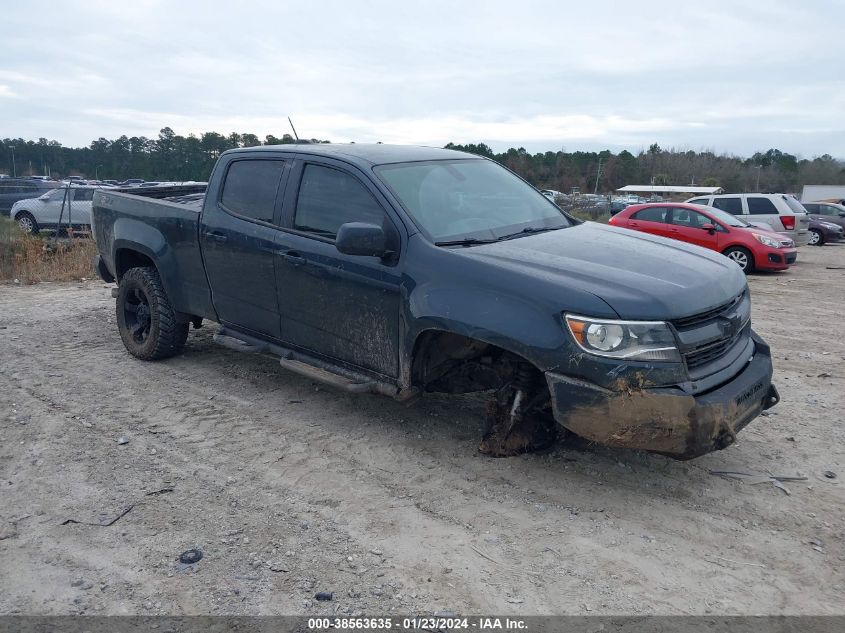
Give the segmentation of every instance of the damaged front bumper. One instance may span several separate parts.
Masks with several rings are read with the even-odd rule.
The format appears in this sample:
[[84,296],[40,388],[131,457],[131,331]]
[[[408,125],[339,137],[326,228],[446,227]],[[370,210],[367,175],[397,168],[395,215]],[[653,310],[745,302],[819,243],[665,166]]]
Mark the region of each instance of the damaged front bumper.
[[618,390],[607,389],[587,381],[551,372],[546,373],[556,421],[577,435],[607,446],[642,449],[667,455],[677,459],[690,459],[715,450],[723,449],[735,441],[737,433],[764,410],[774,406],[780,399],[778,393],[771,381],[773,371],[769,347],[758,338],[753,357],[737,375],[727,382],[702,394],[692,395],[677,387],[640,388],[632,386]]

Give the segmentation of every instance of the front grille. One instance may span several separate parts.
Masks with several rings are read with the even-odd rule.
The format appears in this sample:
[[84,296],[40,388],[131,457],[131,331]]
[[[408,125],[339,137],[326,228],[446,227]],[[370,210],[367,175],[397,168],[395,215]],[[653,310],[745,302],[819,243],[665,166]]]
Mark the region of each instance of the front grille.
[[[748,296],[743,292],[728,302],[716,308],[691,316],[673,320],[672,323],[676,329],[681,341],[681,353],[690,371],[713,362],[725,355],[746,336],[750,335],[750,324],[747,306],[739,305]],[[735,321],[738,317],[743,320],[738,330],[724,326],[726,322]],[[719,330],[723,334],[717,338],[713,337],[715,323],[719,323]]]
[[744,328],[735,335],[731,337],[715,341],[692,349],[683,354],[689,369],[693,369],[711,362],[719,358],[729,351],[733,346],[741,337],[746,328]]
[[729,310],[742,300],[744,292],[732,300],[716,308],[692,316],[675,319],[672,322],[677,329],[685,329],[711,320],[717,316]]

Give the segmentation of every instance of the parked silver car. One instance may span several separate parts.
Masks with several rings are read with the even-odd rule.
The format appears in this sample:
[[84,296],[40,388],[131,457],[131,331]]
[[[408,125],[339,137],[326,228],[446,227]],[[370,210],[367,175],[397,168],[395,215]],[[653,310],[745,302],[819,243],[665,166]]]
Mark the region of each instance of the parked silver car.
[[715,207],[739,217],[749,222],[754,221],[764,222],[772,227],[774,231],[792,239],[797,246],[807,245],[810,241],[809,218],[806,210],[795,197],[785,194],[771,194],[749,193],[747,194],[725,194],[695,197],[685,202],[692,204]]
[[[54,189],[36,198],[23,199],[15,202],[10,211],[10,217],[16,221],[21,229],[27,233],[37,233],[41,230],[57,229],[61,221],[61,227],[84,228],[90,227],[93,194],[97,187],[76,187],[72,186],[68,188]],[[69,203],[65,195],[70,197]]]

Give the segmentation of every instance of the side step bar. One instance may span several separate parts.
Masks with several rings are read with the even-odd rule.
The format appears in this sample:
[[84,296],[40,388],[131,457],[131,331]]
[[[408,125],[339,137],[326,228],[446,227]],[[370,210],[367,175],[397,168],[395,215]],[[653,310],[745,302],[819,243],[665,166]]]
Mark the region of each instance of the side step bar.
[[400,401],[407,401],[420,394],[417,388],[401,389],[389,383],[369,377],[306,354],[252,337],[222,326],[212,339],[228,349],[241,352],[270,354],[279,357],[279,363],[283,368],[338,389],[352,393],[369,393],[385,395]]

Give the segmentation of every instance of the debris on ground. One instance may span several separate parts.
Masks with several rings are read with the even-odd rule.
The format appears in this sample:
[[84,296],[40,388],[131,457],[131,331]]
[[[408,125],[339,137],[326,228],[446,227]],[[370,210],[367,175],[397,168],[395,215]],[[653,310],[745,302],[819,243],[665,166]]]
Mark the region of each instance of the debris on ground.
[[118,445],[124,445],[129,443],[129,439],[128,438],[124,436],[120,436],[116,441]]
[[731,479],[735,479],[751,485],[756,485],[762,483],[772,483],[774,487],[778,488],[788,495],[792,494],[789,489],[782,483],[786,481],[807,481],[808,477],[799,474],[793,475],[773,475],[765,473],[761,473],[737,471],[732,471],[710,470],[708,474],[716,475]]
[[823,472],[823,476],[827,479],[829,479],[833,480],[837,478],[837,474],[835,472],[828,470],[827,470]]
[[197,549],[189,549],[180,554],[179,559],[180,562],[187,565],[193,564],[198,562],[203,559],[203,554],[201,550]]
[[331,601],[333,598],[333,592],[320,591],[316,593],[314,597],[318,601]]
[[127,514],[134,508],[134,504],[127,507],[119,514],[110,521],[105,523],[99,522],[90,522],[73,519],[67,519],[59,525],[77,524],[104,527],[108,527],[116,523],[120,519]]

